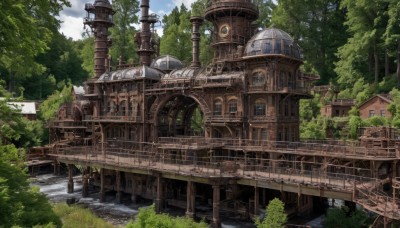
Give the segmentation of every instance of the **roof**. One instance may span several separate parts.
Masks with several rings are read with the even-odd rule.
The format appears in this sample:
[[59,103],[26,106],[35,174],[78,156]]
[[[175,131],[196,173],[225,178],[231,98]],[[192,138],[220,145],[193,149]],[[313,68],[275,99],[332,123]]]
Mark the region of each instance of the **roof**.
[[142,66],[132,67],[114,71],[107,73],[107,72],[100,76],[100,77],[97,82],[114,81],[132,80],[139,79],[143,79],[160,80],[160,78],[165,74],[160,71],[156,69],[144,65]]
[[289,34],[282,30],[275,28],[268,28],[258,33],[251,38],[246,45],[245,50],[245,57],[255,57],[273,55],[281,55],[301,60],[302,58],[301,48],[299,46]]
[[36,107],[35,102],[7,102],[8,105],[12,108],[17,110],[21,110],[21,114],[36,114]]
[[183,68],[184,67],[182,62],[178,59],[177,58],[170,55],[165,55],[157,58],[151,63],[151,67],[154,68],[164,71],[170,71]]
[[389,94],[379,94],[377,95],[376,95],[372,97],[366,101],[359,105],[359,107],[362,107],[363,106],[370,101],[376,98],[380,98],[386,102],[389,103],[393,102],[392,101],[389,96]]
[[85,94],[84,87],[82,86],[73,86],[73,90],[75,95],[83,95]]

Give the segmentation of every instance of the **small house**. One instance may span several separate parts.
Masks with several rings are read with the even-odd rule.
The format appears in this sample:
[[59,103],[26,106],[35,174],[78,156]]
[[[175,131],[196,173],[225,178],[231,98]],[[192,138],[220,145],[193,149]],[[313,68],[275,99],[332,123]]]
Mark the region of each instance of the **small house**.
[[388,94],[380,94],[372,97],[368,100],[363,103],[359,106],[360,118],[365,119],[370,118],[376,116],[386,117],[390,118],[393,114],[388,111],[388,106],[392,101],[389,96]]

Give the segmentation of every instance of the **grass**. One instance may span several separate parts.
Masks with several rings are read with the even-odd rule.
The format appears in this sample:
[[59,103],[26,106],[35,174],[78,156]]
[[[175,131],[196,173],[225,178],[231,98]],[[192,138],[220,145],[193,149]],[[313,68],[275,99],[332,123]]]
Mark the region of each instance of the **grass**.
[[83,208],[76,205],[70,206],[66,204],[55,204],[53,207],[54,212],[60,217],[63,223],[63,228],[81,228],[79,227],[88,228],[115,228],[115,226],[102,219],[98,217],[89,209]]

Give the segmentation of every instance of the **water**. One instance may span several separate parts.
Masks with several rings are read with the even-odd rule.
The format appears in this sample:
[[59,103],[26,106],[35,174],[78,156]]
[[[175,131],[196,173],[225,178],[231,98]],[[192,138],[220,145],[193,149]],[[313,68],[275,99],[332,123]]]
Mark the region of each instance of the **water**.
[[102,203],[99,202],[99,196],[98,192],[90,192],[89,197],[82,197],[82,185],[79,180],[81,180],[81,176],[74,177],[74,193],[70,194],[67,193],[67,176],[56,176],[49,174],[41,175],[36,178],[32,179],[32,185],[39,187],[41,192],[45,194],[50,201],[57,203],[65,203],[69,199],[74,198],[76,203],[85,207],[89,208],[97,215],[115,225],[122,226],[126,225],[138,212],[138,208],[146,205],[134,204],[118,204],[111,202],[115,199],[107,196],[106,202]]
[[[98,216],[117,226],[124,226],[138,214],[139,208],[148,206],[150,204],[135,204],[131,203],[127,204],[120,204],[114,203],[115,197],[113,196],[106,196],[106,202],[102,203],[99,202],[99,195],[98,190],[90,191],[89,197],[82,197],[82,191],[81,176],[74,176],[74,193],[68,194],[67,191],[67,183],[68,179],[67,176],[57,176],[50,174],[45,174],[32,179],[32,185],[39,187],[41,192],[45,194],[50,201],[57,203],[65,203],[69,199],[74,198],[76,203],[85,207],[89,208]],[[221,228],[239,228],[256,227],[251,221],[246,222],[242,220],[238,220],[221,216]],[[174,214],[174,208],[168,208],[168,213]]]

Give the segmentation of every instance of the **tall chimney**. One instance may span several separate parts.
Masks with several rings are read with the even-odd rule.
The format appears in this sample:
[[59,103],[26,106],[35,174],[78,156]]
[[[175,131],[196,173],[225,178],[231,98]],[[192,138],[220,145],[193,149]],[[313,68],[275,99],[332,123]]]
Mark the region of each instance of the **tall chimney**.
[[151,62],[151,55],[153,54],[154,50],[153,51],[150,44],[151,34],[149,19],[149,1],[151,0],[141,0],[141,16],[140,21],[142,24],[142,26],[140,34],[141,44],[138,51],[138,54],[140,58],[140,64],[143,65],[149,66]]
[[199,54],[200,56],[200,32],[199,30],[204,20],[202,17],[196,16],[194,16],[190,18],[190,20],[192,24],[192,38],[191,36],[192,44],[192,62],[191,67],[194,68],[200,68],[201,66],[200,59]]
[[94,69],[95,74],[95,78],[99,78],[106,70],[106,62],[108,54],[108,49],[111,43],[108,39],[108,28],[113,26],[113,22],[112,17],[115,13],[111,5],[108,0],[97,0],[92,4],[85,4],[85,10],[87,11],[87,15],[84,19],[84,25],[88,25],[91,29],[94,35],[95,39],[94,60],[95,64]]

